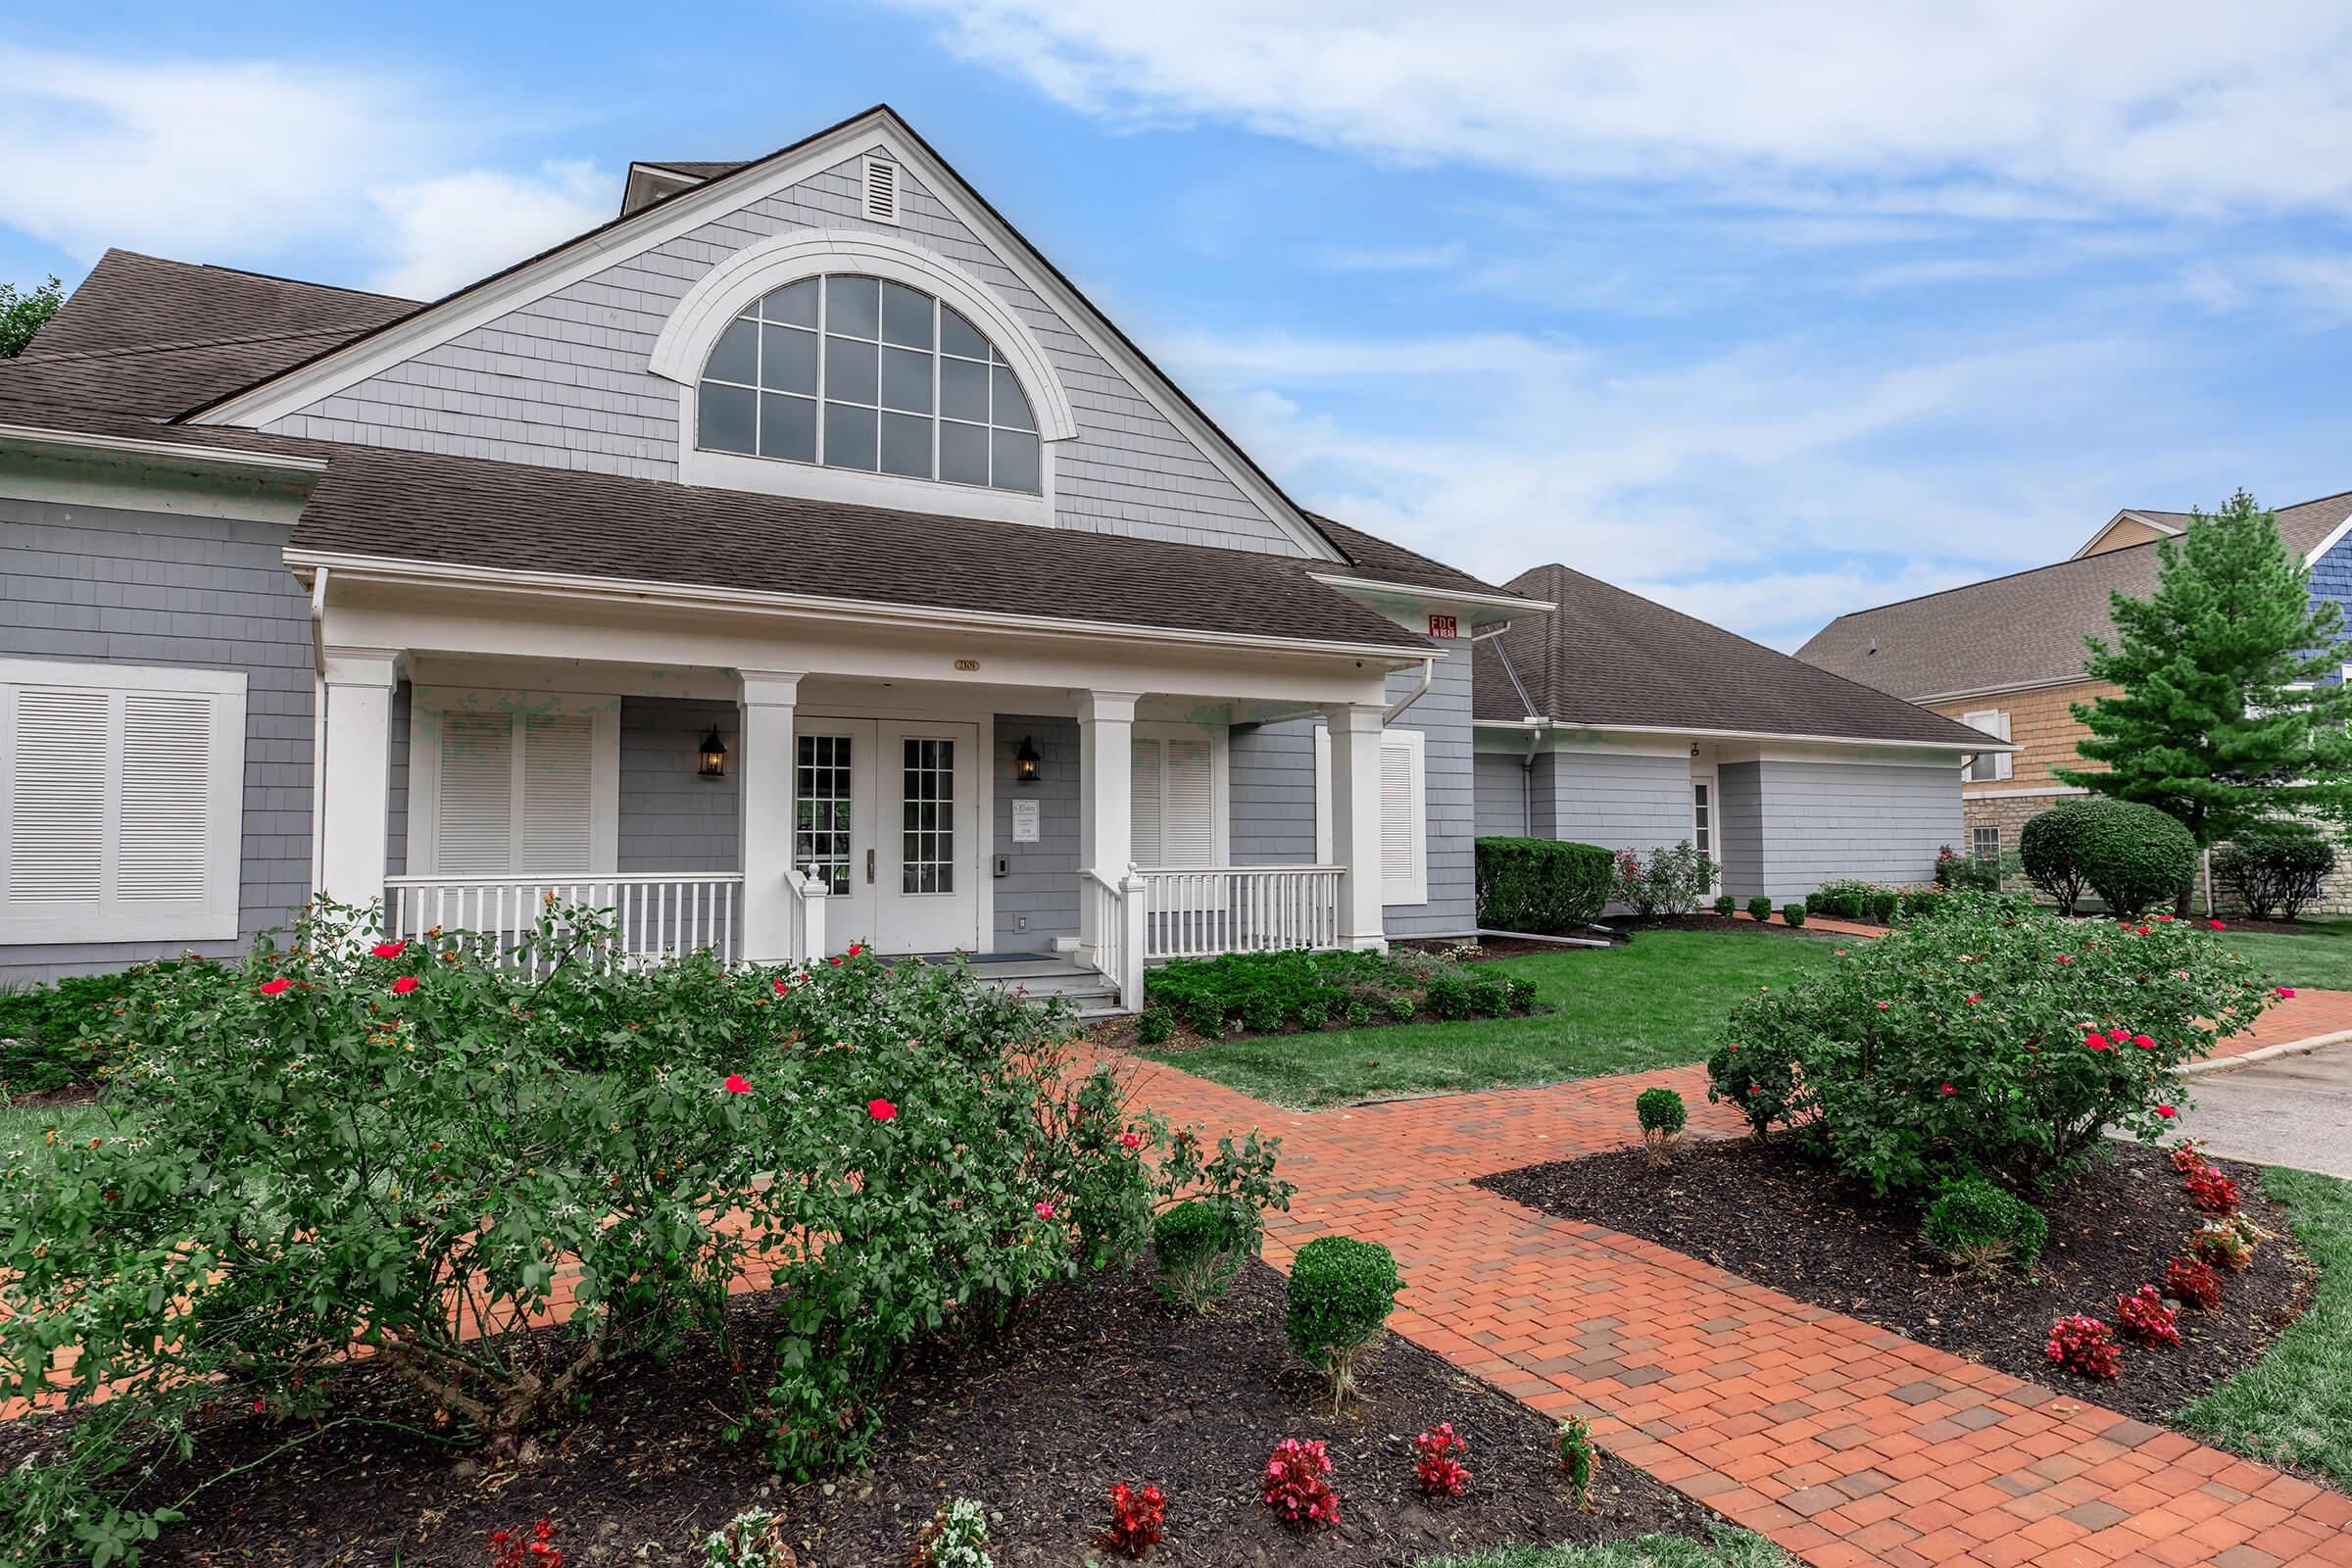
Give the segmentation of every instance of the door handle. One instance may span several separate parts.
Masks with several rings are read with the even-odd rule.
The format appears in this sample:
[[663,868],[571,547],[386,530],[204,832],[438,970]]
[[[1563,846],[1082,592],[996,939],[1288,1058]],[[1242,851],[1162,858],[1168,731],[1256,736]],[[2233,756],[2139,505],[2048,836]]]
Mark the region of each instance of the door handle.
[[869,847],[865,856],[865,880],[870,886],[875,880],[875,850]]

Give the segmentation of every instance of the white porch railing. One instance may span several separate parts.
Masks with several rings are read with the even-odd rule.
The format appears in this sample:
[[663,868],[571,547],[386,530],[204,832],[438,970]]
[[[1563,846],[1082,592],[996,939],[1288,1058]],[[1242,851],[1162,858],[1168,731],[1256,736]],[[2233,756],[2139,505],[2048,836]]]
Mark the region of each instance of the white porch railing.
[[811,872],[805,876],[799,872],[789,870],[784,874],[788,895],[785,906],[787,911],[786,952],[801,964],[813,963],[826,955],[826,901],[829,895],[828,882]]
[[736,962],[741,955],[741,874],[729,873],[642,873],[574,877],[486,877],[397,876],[385,878],[385,916],[389,935],[415,939],[433,929],[479,931],[512,941],[535,925],[547,900],[612,910],[620,951],[632,957],[647,958],[709,948],[723,961]]
[[1124,880],[1114,882],[1090,868],[1080,871],[1082,958],[1105,977],[1117,991],[1119,1008],[1128,1011],[1140,1010],[1143,1001],[1145,900],[1143,879],[1132,867]]
[[1152,960],[1295,949],[1327,949],[1339,946],[1341,866],[1285,864],[1190,869],[1143,868],[1137,874],[1144,887],[1145,957]]

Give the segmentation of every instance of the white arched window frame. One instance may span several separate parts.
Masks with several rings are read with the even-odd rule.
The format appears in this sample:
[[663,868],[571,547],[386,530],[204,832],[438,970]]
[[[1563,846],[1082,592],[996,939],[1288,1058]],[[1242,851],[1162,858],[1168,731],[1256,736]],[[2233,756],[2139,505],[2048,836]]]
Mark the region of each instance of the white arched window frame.
[[[1046,525],[1053,523],[1054,445],[1076,434],[1075,413],[1035,334],[994,293],[945,258],[897,235],[838,230],[804,230],[770,238],[732,253],[684,296],[656,342],[649,366],[654,373],[678,384],[680,401],[679,477],[686,482]],[[826,273],[873,276],[929,294],[963,317],[992,342],[1027,397],[1039,438],[1039,488],[1036,493],[1005,491],[701,449],[697,444],[699,381],[721,333],[749,305],[778,288]]]

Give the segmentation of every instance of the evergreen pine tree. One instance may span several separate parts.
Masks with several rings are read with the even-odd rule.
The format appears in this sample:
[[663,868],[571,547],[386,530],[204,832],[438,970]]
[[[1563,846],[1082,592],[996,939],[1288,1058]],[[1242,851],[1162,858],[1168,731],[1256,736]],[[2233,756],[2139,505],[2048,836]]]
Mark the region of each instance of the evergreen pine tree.
[[2157,590],[2146,600],[2111,595],[2117,643],[2087,637],[2086,674],[2121,687],[2121,695],[2072,705],[2073,715],[2089,730],[2077,752],[2105,770],[2052,769],[2059,782],[2159,808],[2179,819],[2204,848],[2262,824],[2298,817],[2352,821],[2352,688],[2338,680],[2343,614],[2335,601],[2310,599],[2308,568],[2285,549],[2273,514],[2240,490],[2217,514],[2193,514],[2182,535],[2159,542],[2161,568]]

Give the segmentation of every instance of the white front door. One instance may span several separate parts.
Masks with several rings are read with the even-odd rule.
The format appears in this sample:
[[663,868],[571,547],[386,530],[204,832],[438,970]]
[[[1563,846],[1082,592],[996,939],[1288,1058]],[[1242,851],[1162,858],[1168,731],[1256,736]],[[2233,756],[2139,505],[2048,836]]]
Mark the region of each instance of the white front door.
[[1713,766],[1693,761],[1691,769],[1692,824],[1692,845],[1699,855],[1718,863],[1718,870],[1706,892],[1710,897],[1720,891],[1719,808],[1717,799],[1718,774]]
[[977,726],[967,723],[910,720],[839,719],[804,714],[796,725],[795,866],[825,879],[832,896],[825,914],[828,945],[834,952],[863,942],[883,953],[940,952],[980,947],[977,893],[981,852],[977,806]]

